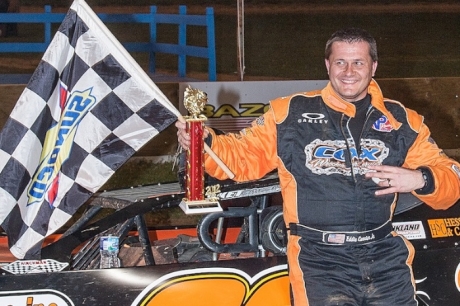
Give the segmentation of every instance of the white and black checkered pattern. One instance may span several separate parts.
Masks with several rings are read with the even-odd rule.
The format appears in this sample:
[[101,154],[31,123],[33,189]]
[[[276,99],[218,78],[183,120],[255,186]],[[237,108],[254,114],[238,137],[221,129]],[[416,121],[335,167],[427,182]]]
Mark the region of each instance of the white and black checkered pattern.
[[[0,225],[7,232],[11,251],[18,258],[35,259],[40,257],[40,250],[44,238],[60,228],[94,192],[98,190],[123,163],[147,142],[176,120],[179,113],[96,16],[84,1],[75,0],[59,29],[11,114],[0,135]],[[50,139],[47,133],[58,125],[66,125],[60,119],[68,101],[62,97],[89,90],[96,102],[75,127],[71,146],[64,152],[60,152],[62,160],[56,163],[60,167],[54,171],[59,176],[47,185],[47,196],[40,202],[28,203],[28,189],[43,159],[44,154],[54,153],[53,148],[62,134]]]
[[44,259],[42,260],[19,260],[3,266],[2,269],[13,274],[18,274],[41,273],[47,273],[58,272],[64,270],[70,263],[65,263],[59,262],[55,260],[49,259]]

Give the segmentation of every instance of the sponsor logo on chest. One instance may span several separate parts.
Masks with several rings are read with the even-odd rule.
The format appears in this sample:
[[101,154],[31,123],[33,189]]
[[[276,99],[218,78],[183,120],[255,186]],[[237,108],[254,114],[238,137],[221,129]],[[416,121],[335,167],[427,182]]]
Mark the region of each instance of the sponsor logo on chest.
[[325,119],[325,115],[320,113],[303,113],[301,118],[298,119],[298,123],[302,123],[321,124],[326,124],[328,123],[328,119]]

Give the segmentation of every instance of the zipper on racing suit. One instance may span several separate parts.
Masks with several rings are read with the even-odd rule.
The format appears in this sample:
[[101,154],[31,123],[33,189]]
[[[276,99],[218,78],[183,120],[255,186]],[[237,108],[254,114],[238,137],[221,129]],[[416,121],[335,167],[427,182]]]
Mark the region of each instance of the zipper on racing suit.
[[[370,106],[368,111],[362,128],[358,139],[358,143],[356,143],[351,132],[348,127],[348,124],[351,118],[345,119],[346,115],[342,114],[340,125],[341,132],[343,137],[344,137],[347,149],[347,154],[348,158],[346,161],[346,166],[348,162],[350,167],[352,177],[355,183],[358,182],[355,175],[354,166],[352,160],[352,155],[350,149],[350,144],[348,140],[349,138],[346,134],[344,130],[344,126],[347,126],[348,133],[355,144],[358,160],[358,162],[362,151],[361,144],[361,140],[369,119],[371,115],[374,111],[374,107]],[[341,124],[344,122],[345,120],[345,124]]]
[[[356,183],[356,178],[354,172],[352,159],[352,155],[350,149],[350,145],[348,140],[349,138],[346,134],[344,130],[344,126],[347,126],[347,129],[350,135],[351,135],[351,134],[348,128],[348,123],[350,119],[350,117],[345,118],[346,115],[342,113],[340,124],[340,128],[342,135],[344,138],[347,150],[345,151],[347,152],[345,160],[345,164],[346,166],[350,166],[351,172],[351,176],[352,176],[355,183]],[[353,138],[352,136],[350,137]]]

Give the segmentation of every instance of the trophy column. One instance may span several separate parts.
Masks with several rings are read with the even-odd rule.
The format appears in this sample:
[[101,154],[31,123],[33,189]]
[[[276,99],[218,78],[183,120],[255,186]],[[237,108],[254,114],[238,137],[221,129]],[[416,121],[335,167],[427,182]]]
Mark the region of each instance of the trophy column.
[[187,121],[187,131],[191,138],[191,143],[189,148],[186,153],[186,198],[190,201],[204,201],[204,144],[203,139],[204,119],[191,119]]
[[219,191],[220,186],[214,186],[206,188],[207,192],[205,194],[204,177],[204,158],[205,146],[203,138],[204,128],[204,123],[207,119],[204,115],[200,115],[207,101],[207,94],[197,89],[192,89],[189,85],[184,94],[184,104],[191,116],[184,117],[186,122],[187,130],[191,138],[191,142],[186,154],[186,196],[179,205],[186,214],[199,214],[222,211],[217,195]]

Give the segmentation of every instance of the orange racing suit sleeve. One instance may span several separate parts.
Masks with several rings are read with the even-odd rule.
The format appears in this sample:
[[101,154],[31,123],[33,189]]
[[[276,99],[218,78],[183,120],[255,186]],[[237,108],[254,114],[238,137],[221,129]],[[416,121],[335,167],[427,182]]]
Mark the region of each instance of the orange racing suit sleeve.
[[414,143],[409,150],[403,166],[410,169],[416,169],[420,167],[427,167],[433,175],[435,186],[433,193],[424,195],[418,194],[414,191],[412,193],[423,202],[435,209],[446,209],[453,205],[460,197],[460,163],[446,156],[430,136],[429,128],[425,125],[418,114],[411,110],[408,110],[408,118],[411,123],[413,128],[417,130],[418,135]]
[[[212,144],[211,148],[235,175],[234,181],[245,181],[258,179],[276,168],[278,163],[277,148],[276,125],[272,108],[270,108],[266,113],[252,122],[251,126],[242,130],[238,133],[231,133],[224,135],[216,135],[211,129]],[[205,168],[207,173],[218,179],[227,179],[228,177],[220,167],[205,153]]]

